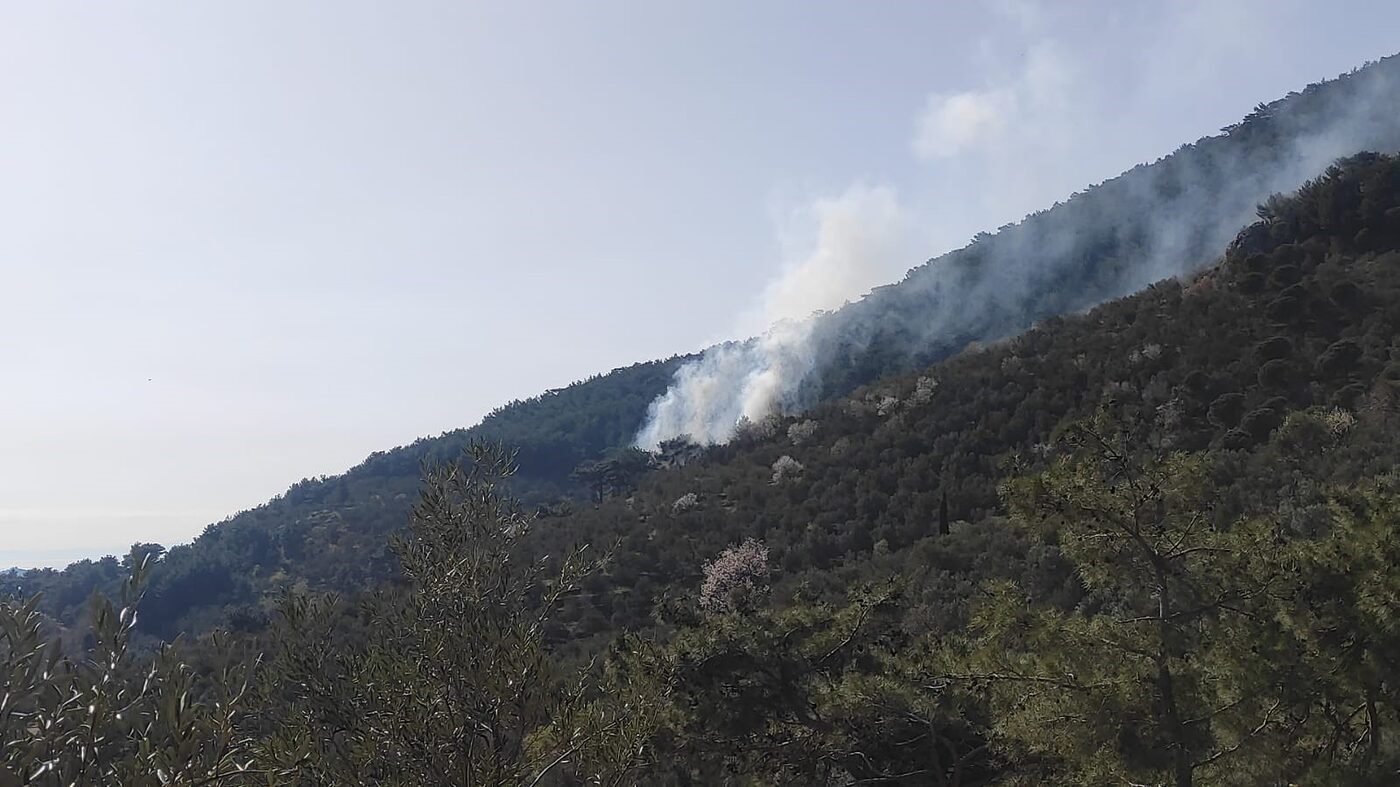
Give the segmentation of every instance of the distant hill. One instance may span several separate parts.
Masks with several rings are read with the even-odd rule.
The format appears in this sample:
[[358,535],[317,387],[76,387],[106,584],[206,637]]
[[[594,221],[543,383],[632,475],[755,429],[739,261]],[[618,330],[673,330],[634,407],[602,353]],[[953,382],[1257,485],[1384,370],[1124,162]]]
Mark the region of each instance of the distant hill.
[[[1400,630],[1400,346],[1400,156],[1364,153],[1342,159],[1291,196],[1271,198],[1211,267],[996,342],[974,343],[952,358],[791,415],[762,417],[713,450],[669,444],[650,470],[626,452],[579,470],[593,497],[524,518],[497,494],[493,476],[434,471],[414,509],[411,537],[398,543],[406,576],[338,600],[294,592],[262,621],[257,604],[222,610],[239,631],[138,653],[154,641],[128,643],[133,617],[98,598],[91,630],[70,629],[46,652],[46,621],[28,604],[0,598],[0,652],[15,724],[0,755],[14,785],[60,771],[66,782],[149,783],[268,784],[942,784],[1389,784],[1400,769],[1400,751],[1382,732],[1397,716]],[[316,541],[295,557],[303,576],[268,577],[268,587],[357,567],[332,510],[311,519],[341,540]],[[156,560],[164,585],[136,610],[170,614],[172,592],[200,593],[199,576],[148,544],[135,547],[127,569]],[[219,568],[228,525],[183,552]],[[488,469],[510,466],[484,451]]]
[[1274,193],[1290,193],[1339,158],[1361,151],[1400,151],[1400,58],[1399,54],[1260,106],[1238,123],[1149,164],[1143,164],[991,234],[982,234],[968,246],[912,269],[901,282],[882,287],[819,323],[817,341],[823,361],[810,379],[810,401],[820,401],[892,373],[899,373],[945,358],[972,342],[1016,335],[1042,318],[1075,313],[1170,277],[1192,273],[1211,263],[1240,229],[1255,219],[1256,207]]
[[[558,554],[570,544],[618,545],[607,574],[593,579],[554,635],[562,642],[608,641],[617,631],[650,627],[654,603],[698,588],[703,564],[726,547],[754,537],[766,542],[786,597],[825,597],[862,580],[901,575],[915,578],[916,627],[944,633],[961,628],[970,597],[988,579],[1015,579],[1041,598],[1074,603],[1079,585],[1049,553],[1037,552],[1006,524],[998,487],[1009,475],[1044,470],[1056,435],[1104,407],[1134,428],[1137,446],[1202,453],[1211,459],[1221,490],[1210,513],[1217,527],[1263,512],[1289,511],[1288,527],[1306,531],[1330,488],[1392,473],[1400,459],[1400,158],[1364,154],[1345,160],[1290,198],[1271,201],[1265,219],[1245,229],[1216,263],[1190,280],[1168,280],[1080,315],[1052,319],[1007,341],[973,347],[942,363],[906,375],[890,377],[796,416],[770,420],[680,469],[648,475],[634,494],[545,523],[534,532],[541,554]],[[1283,456],[1297,448],[1275,431],[1303,411],[1336,419],[1348,432],[1343,445],[1301,463]]]
[[[267,503],[210,526],[191,544],[172,547],[161,562],[143,614],[143,627],[163,635],[225,622],[229,613],[258,602],[269,589],[289,583],[318,588],[354,589],[392,574],[385,538],[404,524],[411,498],[416,495],[423,463],[455,460],[472,440],[498,441],[517,448],[524,470],[515,480],[515,490],[527,503],[536,504],[582,494],[586,487],[570,475],[578,464],[629,443],[647,403],[661,392],[682,357],[632,365],[496,409],[476,425],[373,454],[344,474],[301,480]],[[78,619],[94,587],[114,591],[125,571],[121,560],[82,560],[61,571],[45,569],[30,572],[22,586],[27,592],[44,591],[46,611],[64,621]]]
[[[1008,346],[1077,346],[1076,352],[1055,350],[1063,366],[1044,366],[1033,352],[966,353],[933,373],[940,421],[907,433],[880,431],[882,393],[816,409],[817,448],[785,450],[827,486],[760,494],[754,478],[771,476],[781,441],[752,440],[714,450],[701,464],[640,479],[654,519],[689,490],[713,501],[673,554],[639,547],[654,528],[611,499],[595,512],[585,501],[597,462],[613,455],[621,461],[648,408],[685,358],[639,364],[503,407],[472,427],[373,455],[343,475],[299,482],[271,502],[212,526],[192,544],[172,548],[158,566],[142,619],[143,629],[159,636],[225,623],[256,625],[269,591],[285,586],[354,592],[394,575],[384,538],[403,524],[424,461],[454,458],[471,438],[501,440],[521,450],[516,492],[559,526],[542,528],[544,540],[617,537],[647,564],[622,582],[671,581],[694,568],[694,558],[742,533],[807,516],[793,567],[827,570],[850,554],[905,548],[920,538],[940,489],[949,491],[957,517],[976,520],[995,509],[994,478],[986,465],[1015,447],[1029,450],[1062,416],[1095,400],[1105,385],[1123,382],[1106,370],[1155,344],[1173,365],[1171,375],[1132,381],[1181,408],[1189,425],[1173,438],[1195,442],[1235,439],[1205,428],[1223,367],[1263,373],[1239,356],[1197,357],[1220,330],[1239,330],[1253,342],[1265,323],[1229,324],[1234,309],[1251,316],[1328,302],[1329,292],[1309,290],[1264,302],[1233,280],[1228,293],[1192,301],[1178,284],[1156,287],[1128,305],[1116,304],[1073,322],[1050,322]],[[1238,125],[1143,166],[911,271],[909,276],[817,321],[821,359],[806,387],[802,404],[816,407],[879,380],[917,370],[961,352],[971,343],[995,340],[1210,264],[1261,203],[1321,172],[1333,158],[1360,150],[1400,150],[1400,60],[1391,58],[1261,107]],[[29,574],[24,587],[46,590],[45,608],[60,619],[72,620],[92,589],[114,587],[121,562],[109,559]],[[908,489],[879,464],[829,459],[847,435],[826,432],[844,421],[887,439],[873,456],[919,457],[918,486]],[[1274,214],[1295,203],[1276,201],[1246,241],[1264,249],[1313,238]],[[1237,428],[1252,436],[1281,411],[1268,386],[1241,394],[1253,420]],[[623,612],[600,605],[592,622],[576,619],[577,635],[605,630],[612,618],[639,616],[649,595],[640,590]],[[920,384],[915,374],[876,387],[906,403]],[[754,476],[730,492],[716,486],[734,467]],[[1293,350],[1312,353],[1328,334],[1304,334]],[[821,502],[834,490],[859,502],[855,508]],[[1326,254],[1307,258],[1310,271],[1333,271]],[[1202,321],[1190,317],[1196,307],[1226,310]],[[1187,383],[1185,370],[1193,364],[1209,379]],[[704,480],[695,467],[731,467]],[[627,490],[627,483],[595,487],[606,495]],[[1321,242],[1350,244],[1356,239],[1327,234]],[[1368,344],[1360,356],[1385,365]],[[721,510],[745,511],[745,517],[722,517]]]

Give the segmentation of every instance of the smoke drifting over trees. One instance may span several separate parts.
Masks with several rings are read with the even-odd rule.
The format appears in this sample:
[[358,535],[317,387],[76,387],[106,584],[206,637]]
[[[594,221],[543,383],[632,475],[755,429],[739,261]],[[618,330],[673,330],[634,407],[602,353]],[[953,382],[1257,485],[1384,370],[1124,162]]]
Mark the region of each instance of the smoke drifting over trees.
[[1392,57],[1258,108],[1241,123],[1106,182],[909,271],[898,285],[876,287],[854,303],[840,305],[870,287],[872,274],[890,270],[904,216],[892,194],[879,190],[858,191],[818,208],[821,229],[812,257],[788,269],[765,295],[765,314],[774,326],[758,338],[715,346],[677,370],[668,390],[653,402],[635,444],[646,449],[680,436],[705,444],[727,442],[741,422],[801,409],[882,376],[938,361],[975,342],[1007,337],[1044,318],[1076,312],[1135,291],[1157,280],[1197,272],[1253,217],[1257,206],[1276,193],[1294,190],[1334,160],[1361,150],[1400,150],[1400,59]]
[[816,362],[811,314],[841,306],[850,297],[896,275],[907,256],[902,243],[907,221],[891,189],[857,186],[835,199],[818,201],[811,212],[817,224],[817,241],[809,253],[787,266],[782,275],[768,286],[763,298],[761,319],[772,327],[757,339],[712,347],[696,362],[682,366],[669,390],[652,404],[648,423],[637,441],[640,446],[654,450],[662,441],[681,434],[703,443],[725,442],[741,419],[756,420],[783,406],[798,392],[794,389]]

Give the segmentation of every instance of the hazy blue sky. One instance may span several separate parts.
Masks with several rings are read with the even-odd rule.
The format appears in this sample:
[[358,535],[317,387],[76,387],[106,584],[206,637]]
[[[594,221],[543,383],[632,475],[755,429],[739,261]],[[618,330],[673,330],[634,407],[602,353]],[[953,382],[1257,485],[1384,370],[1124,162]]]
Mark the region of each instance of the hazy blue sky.
[[834,212],[899,233],[890,254],[855,275],[832,270],[833,286],[858,291],[1008,221],[1237,120],[1255,105],[1399,48],[1400,5],[1379,2],[959,3],[702,2],[440,3],[277,2],[49,3],[0,1],[0,567],[65,562],[71,557],[123,551],[133,540],[183,542],[226,514],[258,504],[302,477],[345,470],[369,453],[474,422],[493,406],[626,363],[690,350],[762,327],[781,273],[811,256]]

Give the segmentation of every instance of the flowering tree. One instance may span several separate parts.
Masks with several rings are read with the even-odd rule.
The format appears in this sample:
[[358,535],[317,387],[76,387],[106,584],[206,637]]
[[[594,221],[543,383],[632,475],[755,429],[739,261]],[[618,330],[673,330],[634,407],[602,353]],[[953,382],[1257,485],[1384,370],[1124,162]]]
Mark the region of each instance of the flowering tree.
[[699,506],[699,498],[697,494],[693,492],[689,492],[676,499],[672,505],[672,512],[678,514],[693,510]]
[[776,485],[800,475],[804,468],[802,464],[789,455],[783,455],[772,464],[772,484]]
[[768,549],[763,543],[754,539],[748,539],[739,545],[726,549],[713,561],[704,566],[704,578],[700,593],[700,604],[703,609],[713,612],[723,612],[749,609],[767,590],[769,574]]

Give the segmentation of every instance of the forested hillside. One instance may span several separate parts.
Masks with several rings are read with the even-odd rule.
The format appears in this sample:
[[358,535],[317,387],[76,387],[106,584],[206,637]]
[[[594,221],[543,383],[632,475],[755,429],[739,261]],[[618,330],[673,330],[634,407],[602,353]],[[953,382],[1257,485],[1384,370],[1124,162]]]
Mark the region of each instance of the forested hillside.
[[1291,192],[1336,159],[1363,150],[1400,151],[1400,57],[1393,57],[1258,107],[1241,121],[1150,164],[1144,164],[993,233],[980,235],[968,246],[913,268],[899,283],[877,288],[866,297],[816,321],[808,351],[815,359],[791,403],[801,407],[852,391],[856,386],[936,362],[962,349],[969,342],[1006,338],[1029,328],[1036,320],[1076,312],[1138,290],[1163,279],[1200,270],[1253,218],[1255,207],[1275,192]]
[[[287,584],[324,589],[353,590],[392,576],[397,570],[387,548],[387,535],[403,527],[425,464],[456,459],[473,440],[496,441],[516,447],[525,470],[512,480],[512,489],[529,503],[552,501],[586,493],[586,485],[572,473],[585,460],[606,455],[627,444],[647,403],[662,391],[671,372],[683,357],[626,367],[495,410],[477,425],[373,455],[342,475],[302,480],[268,503],[211,526],[191,544],[172,547],[161,560],[148,595],[142,630],[165,637],[181,630],[198,630],[256,613],[266,595]],[[125,573],[124,561],[114,558],[78,562],[61,571],[39,570],[0,579],[0,587],[44,593],[44,610],[65,621],[79,619],[93,589],[115,592]],[[161,545],[137,544],[136,551],[164,550]]]
[[[646,476],[638,491],[535,529],[542,553],[556,553],[570,543],[620,544],[606,573],[596,576],[559,637],[570,641],[648,624],[653,604],[673,588],[695,586],[704,561],[728,545],[761,537],[782,577],[779,592],[821,598],[857,581],[896,572],[912,576],[931,625],[956,628],[979,580],[1037,577],[1039,595],[1073,594],[1069,578],[1007,526],[998,487],[1010,473],[1039,472],[1055,458],[1054,439],[1106,406],[1118,421],[1130,423],[1139,445],[1165,451],[1207,452],[1225,485],[1208,514],[1215,528],[1290,500],[1301,520],[1318,514],[1326,487],[1389,471],[1400,456],[1390,433],[1400,378],[1400,233],[1400,170],[1392,159],[1365,154],[1331,169],[1294,199],[1260,206],[1265,219],[1244,230],[1221,263],[1186,281],[1169,280],[1080,316],[1052,319],[1009,341],[972,347],[945,363],[871,386],[802,414],[754,425],[736,441],[679,470]],[[1342,446],[1299,467],[1289,466],[1269,436],[1302,412],[1363,420]]]
[[[816,334],[825,361],[809,382],[805,401],[815,405],[892,375],[905,374],[982,342],[1007,337],[1041,319],[1067,314],[1206,264],[1280,183],[1289,189],[1337,155],[1361,149],[1400,150],[1400,58],[1391,58],[1259,108],[1242,122],[1150,165],[1143,166],[914,270],[900,281],[817,321]],[[457,456],[473,438],[496,439],[519,449],[521,473],[511,481],[514,492],[547,515],[564,513],[594,497],[625,496],[646,471],[648,460],[627,449],[647,410],[684,357],[625,368],[498,410],[478,425],[373,456],[341,476],[301,481],[276,500],[212,526],[192,544],[172,548],[154,570],[141,630],[162,637],[224,623],[258,627],[271,597],[282,587],[354,592],[397,575],[384,538],[405,524],[423,462]],[[5,587],[44,591],[44,612],[69,622],[76,620],[92,588],[116,590],[124,566],[115,558],[4,579]],[[954,517],[975,517],[993,505],[995,482],[985,475],[987,459],[964,456],[938,471]],[[899,520],[919,521],[941,502],[941,491],[906,491],[896,504],[870,503],[893,512],[881,516],[869,542],[897,549],[909,541]],[[1052,400],[1048,412],[1029,405],[990,417],[992,433],[1009,438],[1025,417],[1049,425],[1071,404]],[[940,376],[939,399],[978,387],[976,366],[963,373],[962,359]],[[806,535],[816,553],[844,554],[853,535],[824,536]],[[718,481],[679,481],[669,474],[649,483],[697,484],[696,495],[715,495]],[[715,521],[713,507],[696,523],[718,528],[706,547],[720,542],[733,528]],[[820,528],[833,532],[851,512],[824,511]],[[981,423],[982,400],[961,403],[963,417]],[[716,462],[748,443],[717,450]],[[835,416],[814,414],[813,422],[830,426]],[[1273,409],[1251,400],[1249,412]],[[988,443],[987,452],[1002,453],[1001,443]],[[1157,288],[1163,298],[1177,285]]]
[[673,451],[673,466],[640,475],[636,487],[542,517],[508,500],[513,462],[499,448],[472,446],[466,464],[432,469],[412,507],[409,530],[389,547],[403,569],[398,582],[347,601],[296,592],[270,607],[265,629],[176,647],[146,661],[131,649],[145,575],[163,562],[134,555],[122,605],[101,601],[84,657],[70,659],[43,645],[45,623],[32,604],[0,604],[0,672],[12,676],[0,716],[2,784],[193,783],[217,785],[626,784],[1173,784],[1391,784],[1400,776],[1400,478],[1400,157],[1363,153],[1340,162],[1291,197],[1272,199],[1208,270],[987,345],[797,414],[750,425],[734,443],[705,452]]

